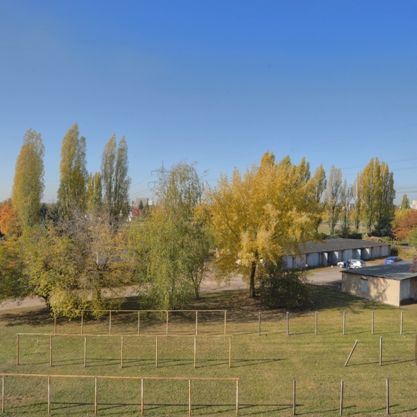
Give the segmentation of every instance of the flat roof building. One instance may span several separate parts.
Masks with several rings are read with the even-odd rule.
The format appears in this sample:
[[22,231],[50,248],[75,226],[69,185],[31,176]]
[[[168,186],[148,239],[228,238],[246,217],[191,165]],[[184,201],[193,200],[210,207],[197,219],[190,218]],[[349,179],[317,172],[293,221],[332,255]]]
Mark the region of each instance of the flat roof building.
[[350,259],[358,259],[367,260],[389,256],[390,252],[390,245],[386,243],[368,240],[336,238],[319,241],[310,241],[300,245],[297,255],[288,255],[283,258],[288,269],[297,268],[314,267],[335,265],[341,261],[346,261]]
[[403,304],[417,301],[417,271],[413,269],[413,264],[408,262],[400,262],[389,265],[382,265],[353,269],[342,270],[342,291],[349,293],[356,296],[395,306],[399,306]]

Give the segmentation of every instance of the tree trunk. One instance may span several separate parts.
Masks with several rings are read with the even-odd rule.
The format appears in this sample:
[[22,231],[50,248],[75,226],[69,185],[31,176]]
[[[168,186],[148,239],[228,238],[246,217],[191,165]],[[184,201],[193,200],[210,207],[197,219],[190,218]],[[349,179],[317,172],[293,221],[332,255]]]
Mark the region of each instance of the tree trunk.
[[199,286],[197,285],[194,286],[195,295],[195,299],[199,299],[200,298],[199,293]]
[[249,283],[249,296],[250,298],[254,298],[256,294],[255,291],[255,284],[256,266],[256,262],[252,262],[251,267]]

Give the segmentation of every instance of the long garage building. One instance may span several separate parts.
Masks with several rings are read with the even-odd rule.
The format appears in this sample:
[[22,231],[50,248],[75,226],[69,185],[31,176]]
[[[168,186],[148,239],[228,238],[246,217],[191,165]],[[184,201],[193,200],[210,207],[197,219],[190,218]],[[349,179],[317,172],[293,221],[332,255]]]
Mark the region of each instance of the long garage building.
[[357,259],[368,260],[386,257],[390,255],[390,245],[380,242],[356,239],[333,238],[335,239],[326,239],[322,241],[310,241],[300,246],[299,250],[297,255],[288,255],[284,257],[284,262],[289,269],[300,268],[326,266],[335,265],[341,261],[345,261],[349,259]]

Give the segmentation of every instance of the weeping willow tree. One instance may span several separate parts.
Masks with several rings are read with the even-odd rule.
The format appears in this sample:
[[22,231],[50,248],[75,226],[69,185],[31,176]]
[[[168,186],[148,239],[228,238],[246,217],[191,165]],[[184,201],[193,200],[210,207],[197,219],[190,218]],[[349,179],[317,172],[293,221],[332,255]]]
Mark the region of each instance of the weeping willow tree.
[[199,297],[199,290],[203,275],[210,245],[209,235],[206,221],[200,211],[203,193],[203,184],[194,167],[187,164],[178,164],[169,171],[162,170],[156,189],[157,202],[144,219],[139,219],[133,224],[131,232],[131,247],[138,257],[136,264],[142,267],[140,274],[148,284],[154,305],[163,308],[181,308],[192,296]]

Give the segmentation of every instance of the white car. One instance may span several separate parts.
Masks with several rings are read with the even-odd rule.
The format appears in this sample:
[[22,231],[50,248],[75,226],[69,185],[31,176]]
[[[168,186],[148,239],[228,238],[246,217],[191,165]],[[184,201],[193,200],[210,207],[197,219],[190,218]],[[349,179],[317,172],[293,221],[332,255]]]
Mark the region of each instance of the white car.
[[352,269],[362,268],[366,266],[365,262],[359,259],[350,259],[346,261],[337,262],[337,266],[341,268]]

